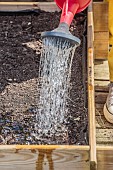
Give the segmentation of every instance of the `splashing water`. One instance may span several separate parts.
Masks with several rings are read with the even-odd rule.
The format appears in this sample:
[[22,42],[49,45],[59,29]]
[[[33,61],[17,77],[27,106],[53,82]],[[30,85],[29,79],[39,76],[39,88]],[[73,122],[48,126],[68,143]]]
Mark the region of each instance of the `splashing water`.
[[59,129],[61,129],[66,132],[66,127],[62,124],[65,120],[65,116],[68,112],[68,109],[66,105],[67,103],[67,97],[69,93],[69,84],[71,72],[71,65],[73,56],[75,51],[76,45],[74,47],[66,38],[63,42],[62,38],[54,38],[50,37],[48,38],[44,38],[43,41],[43,49],[41,54],[40,67],[40,90],[39,107],[36,119],[37,119],[37,130],[39,131],[44,135],[48,134],[48,133],[52,134],[56,134]]

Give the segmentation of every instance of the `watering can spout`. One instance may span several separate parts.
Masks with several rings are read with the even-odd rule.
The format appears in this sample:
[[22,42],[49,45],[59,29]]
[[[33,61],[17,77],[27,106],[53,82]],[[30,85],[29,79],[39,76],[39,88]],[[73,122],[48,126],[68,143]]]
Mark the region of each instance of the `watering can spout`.
[[70,2],[72,3],[69,3],[69,0],[66,0],[63,5],[62,13],[60,21],[60,23],[66,23],[70,26],[71,23],[73,19],[75,14],[77,11],[79,7],[79,4],[74,1],[76,0],[71,0]]
[[91,1],[92,0],[55,0],[55,1],[58,6],[58,7],[62,9],[62,13],[60,21],[60,23],[64,23],[63,22],[68,24],[70,26],[71,23],[73,19],[75,14],[80,12],[84,10],[89,4]]

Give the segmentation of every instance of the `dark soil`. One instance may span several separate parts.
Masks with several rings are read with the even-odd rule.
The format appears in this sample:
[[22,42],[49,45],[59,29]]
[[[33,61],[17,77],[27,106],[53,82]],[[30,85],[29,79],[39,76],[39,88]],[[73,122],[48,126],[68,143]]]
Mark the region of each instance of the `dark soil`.
[[[60,15],[58,12],[52,13],[44,12],[40,11],[36,14],[24,15],[17,14],[9,15],[0,14],[0,144],[40,144],[40,142],[32,135],[35,134],[34,127],[36,121],[35,117],[38,100],[38,91],[37,84],[39,80],[38,77],[39,65],[40,57],[41,41],[40,36],[42,31],[46,31],[51,30],[57,27],[59,23]],[[84,26],[86,19],[85,14],[78,16],[76,16],[70,28],[71,32],[76,36],[80,38],[82,42],[80,47],[77,48],[74,56],[72,68],[72,73],[70,85],[71,86],[70,95],[69,107],[70,112],[67,118],[68,122],[68,138],[64,141],[55,139],[55,141],[51,141],[51,144],[72,144],[83,145],[88,144],[87,117],[87,109],[84,104],[85,102],[84,91],[82,59],[83,43],[83,38]]]

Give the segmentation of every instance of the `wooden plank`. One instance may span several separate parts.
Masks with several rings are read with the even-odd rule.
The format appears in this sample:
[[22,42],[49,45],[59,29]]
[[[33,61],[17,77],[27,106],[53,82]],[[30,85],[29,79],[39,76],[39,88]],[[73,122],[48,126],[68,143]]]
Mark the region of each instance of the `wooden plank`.
[[57,6],[55,2],[48,2],[50,3],[46,2],[0,2],[0,11],[5,11],[9,12],[7,11],[11,12],[9,11],[13,12],[18,11],[33,10],[31,11],[39,9],[42,10],[50,12],[60,11],[60,10]]
[[109,90],[109,86],[108,88],[109,81],[107,81],[95,80],[95,91],[98,92],[96,91],[103,92],[108,92]]
[[26,150],[20,150],[16,149],[10,150],[0,150],[0,169],[5,170],[10,170],[8,169],[15,170],[21,170],[19,169],[26,170],[48,170],[46,169],[54,170],[52,169],[57,170],[61,169],[63,170],[67,169],[76,170],[74,169],[83,170],[90,170],[89,163],[89,149],[87,146],[85,150],[79,149],[78,150],[73,148],[71,149],[67,147],[66,147],[63,149],[42,149],[35,149],[35,146],[34,149],[30,150],[24,149]]
[[89,146],[87,145],[0,145],[0,151],[3,150],[14,150],[12,149],[20,150],[24,149],[25,150],[26,149],[27,150],[42,149],[47,149],[54,150],[59,149],[66,150],[64,149],[69,149],[73,150],[71,149],[76,150],[89,150]]
[[[5,151],[3,150],[0,154],[2,156],[0,160],[0,169],[3,170],[13,170],[17,169],[18,170],[22,168],[22,170],[38,170],[40,165],[42,165],[42,163],[41,159],[39,164],[38,155],[38,151],[36,150],[29,151],[25,150],[21,151],[13,150]],[[97,154],[98,166],[98,170],[106,170],[107,168],[110,170],[112,170],[113,168],[113,155],[112,157],[113,151],[113,147],[112,145],[110,146],[97,146]],[[69,161],[70,160],[66,160],[64,161],[62,156],[61,162],[60,160],[57,160],[59,156],[59,154],[60,153],[60,155],[64,155],[64,154],[61,150],[58,154],[58,156],[56,152],[55,154],[54,152],[54,159],[52,158],[53,160],[56,159],[56,163],[54,165],[54,169],[57,170],[63,162],[63,164],[64,168],[62,166],[62,169],[66,168],[66,169],[70,169],[69,165]],[[72,157],[74,157],[75,155],[77,160],[77,157],[79,155],[78,159],[77,161],[74,159],[73,165],[75,169],[77,168],[79,170],[89,170],[89,167],[84,167],[83,163],[82,165],[81,165],[83,169],[80,169],[80,167],[78,167],[80,165],[81,161],[79,162],[80,155],[79,154],[77,155],[75,154],[73,155],[72,153]],[[47,167],[47,169],[46,170],[49,168],[47,166],[49,166],[47,159],[44,159],[43,165],[43,169],[45,169],[45,167]],[[85,158],[84,160],[83,162],[87,162],[87,161]],[[68,161],[68,163],[65,164],[65,161]],[[75,163],[78,166],[74,166]],[[86,154],[86,158],[87,158],[87,152]],[[68,164],[67,168],[66,166],[65,168],[66,165]],[[85,157],[85,155],[84,154],[84,159]],[[23,158],[23,156],[24,156],[26,157]],[[24,158],[25,160],[23,163]],[[8,161],[11,160],[11,162]],[[52,165],[52,163],[49,164]],[[8,160],[7,162],[5,161]],[[12,166],[11,164],[12,162]],[[55,156],[56,155],[56,158]]]
[[98,31],[100,32],[95,32],[94,34],[95,38],[95,42],[96,40],[100,41],[98,40],[103,41],[101,40],[105,41],[104,40],[108,42],[109,40],[109,32],[107,31]]
[[[99,116],[103,116],[103,110],[104,104],[96,104],[96,117]],[[99,108],[99,106],[100,106],[100,107]]]
[[95,59],[107,59],[108,57],[108,50],[107,46],[105,47],[107,50],[103,50],[103,47],[101,45],[102,49],[102,51],[100,47],[100,50],[98,45],[98,49],[96,46],[95,53]]
[[111,145],[112,144],[113,146],[113,129],[96,129],[96,138],[97,144],[102,144]]
[[108,66],[108,61],[106,60],[96,60],[96,58],[94,62],[95,66],[96,66],[100,65],[104,67],[104,66]]
[[95,71],[95,80],[100,80],[104,81],[105,80],[109,80],[109,72],[108,61],[106,60],[102,61],[99,61],[101,62],[95,61],[94,73]]
[[96,109],[102,109],[104,105],[105,104],[100,104],[96,103],[95,106],[96,104]]
[[96,149],[97,147],[97,151],[109,151],[107,152],[112,151],[113,151],[113,146],[111,145],[112,146],[107,146],[103,145],[99,146],[97,145]]
[[104,104],[106,101],[108,93],[102,92],[95,92],[95,102],[99,104]]
[[[95,72],[95,78],[96,80],[109,81],[109,73],[108,74],[106,70],[102,69],[104,71],[98,72],[98,70]],[[98,72],[98,73],[97,73]]]
[[95,55],[95,59],[104,59],[108,58],[109,50],[109,32],[108,31],[106,32],[95,32],[94,35],[94,47]]
[[108,58],[109,50],[109,37],[108,20],[108,3],[106,2],[94,2],[93,5],[94,21],[94,46],[95,58],[98,59],[104,59]]
[[93,24],[93,19],[92,6],[92,2],[88,8],[88,45],[87,43],[88,49],[88,64],[87,62],[88,68],[88,109],[89,125],[89,137],[90,153],[90,168],[92,169],[96,169],[97,160],[96,159],[96,136],[95,138],[96,134],[95,121],[95,113],[94,96],[94,52],[93,48],[94,34],[93,29],[94,31]]
[[103,110],[101,113],[101,115],[96,116],[96,128],[99,129],[113,129],[113,124],[109,123],[105,118],[103,114]]
[[96,32],[98,32],[103,31],[101,32],[105,31],[108,31],[108,3],[106,2],[94,2],[93,5],[94,20],[94,31]]
[[113,145],[109,146],[111,147],[103,146],[105,147],[100,146],[100,148],[98,145],[97,150],[97,154],[98,166],[98,170],[107,170],[105,169],[112,170],[113,168]]

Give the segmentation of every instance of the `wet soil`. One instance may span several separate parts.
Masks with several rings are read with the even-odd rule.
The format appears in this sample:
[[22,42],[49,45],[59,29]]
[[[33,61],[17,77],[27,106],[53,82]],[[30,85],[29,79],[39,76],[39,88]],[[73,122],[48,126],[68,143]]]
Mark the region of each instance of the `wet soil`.
[[[42,11],[38,11],[40,12],[29,14],[5,14],[1,13],[0,16],[0,144],[43,144],[35,137],[35,133],[34,126],[35,128],[37,110],[38,98],[39,93],[37,85],[39,81],[38,73],[39,69],[40,53],[42,45],[41,42],[41,32],[44,31],[52,30],[58,26],[60,17],[60,13],[56,12],[54,13],[50,13]],[[81,39],[81,44],[76,50],[73,61],[72,68],[72,72],[70,86],[69,112],[69,114],[67,118],[68,134],[65,140],[60,139],[60,136],[49,143],[50,144],[70,144],[83,145],[88,144],[88,135],[87,106],[87,101],[85,97],[87,93],[84,84],[83,61],[83,57],[85,57],[85,53],[83,53],[83,36],[86,21],[86,16],[83,12],[81,15],[76,16],[71,25],[70,30],[73,34]],[[48,139],[44,144],[48,144]]]

